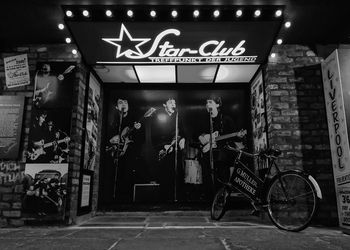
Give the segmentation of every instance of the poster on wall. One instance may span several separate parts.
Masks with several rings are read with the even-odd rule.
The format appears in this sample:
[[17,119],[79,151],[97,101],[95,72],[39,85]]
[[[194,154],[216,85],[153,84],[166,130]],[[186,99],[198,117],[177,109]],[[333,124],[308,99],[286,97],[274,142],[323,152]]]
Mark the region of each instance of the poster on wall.
[[[252,124],[253,138],[254,152],[256,153],[261,150],[266,149],[268,145],[267,142],[267,133],[266,128],[267,130],[266,123],[265,96],[262,72],[260,71],[252,82],[251,87],[251,104]],[[258,170],[265,169],[268,167],[265,160],[261,162],[255,162],[256,167]]]
[[[104,152],[104,167],[100,169],[104,179],[104,184],[101,188],[102,197],[101,202],[113,202],[128,203],[138,199],[142,192],[153,194],[148,197],[143,196],[141,200],[150,202],[159,201],[204,201],[210,198],[212,174],[209,158],[210,152],[210,119],[213,123],[212,137],[218,142],[212,145],[214,158],[214,170],[216,177],[228,178],[227,168],[221,167],[224,163],[220,149],[227,143],[236,148],[250,150],[247,144],[250,119],[247,115],[249,104],[249,95],[248,89],[205,89],[167,90],[161,89],[119,90],[107,91],[106,101],[108,109],[106,111],[107,116],[106,146]],[[231,151],[224,160],[233,160]],[[144,186],[144,190],[139,190],[135,187]]]
[[68,163],[63,164],[26,164],[25,171],[25,175],[23,181],[23,187],[25,191],[25,195],[23,199],[23,210],[24,216],[47,217],[45,218],[54,219],[63,218],[65,208],[67,191],[68,169]]
[[37,70],[35,78],[34,98],[33,102],[32,115],[28,139],[28,145],[26,153],[26,159],[24,187],[26,194],[23,200],[23,208],[26,216],[38,216],[47,219],[62,219],[64,215],[67,185],[69,146],[71,138],[70,134],[72,107],[72,97],[75,78],[75,64],[64,62],[42,62],[37,65]]
[[33,103],[36,108],[71,108],[72,102],[72,94],[73,96],[72,87],[74,83],[76,64],[68,62],[39,62],[37,65],[37,70],[35,74],[34,81],[34,90]]
[[23,55],[18,55],[4,58],[5,75],[7,88],[11,88],[23,86],[31,84],[30,83],[30,78],[28,62],[27,54],[21,54]]
[[0,150],[0,159],[16,159],[18,158],[22,127],[24,104],[25,97],[21,96],[0,96]]
[[91,75],[90,78],[89,83],[88,100],[86,128],[85,144],[84,157],[84,169],[94,171],[95,165],[95,155],[97,148],[98,126],[98,122],[100,114],[100,108],[101,102],[100,97],[101,91],[100,86],[96,79]]
[[340,74],[338,50],[335,50],[322,64],[322,69],[324,92],[327,115],[329,136],[330,142],[334,178],[338,210],[339,223],[342,228],[350,229],[350,159],[350,155],[348,135],[345,113],[344,96],[342,84],[345,84]]

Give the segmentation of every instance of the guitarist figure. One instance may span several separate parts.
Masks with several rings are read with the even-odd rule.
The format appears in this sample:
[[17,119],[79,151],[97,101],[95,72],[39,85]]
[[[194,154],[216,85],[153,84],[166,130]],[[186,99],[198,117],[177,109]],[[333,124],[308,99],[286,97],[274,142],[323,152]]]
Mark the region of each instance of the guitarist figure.
[[139,150],[137,148],[141,143],[134,143],[136,135],[136,133],[128,133],[130,129],[140,130],[141,126],[141,122],[135,122],[135,118],[130,115],[128,100],[119,98],[116,106],[114,116],[110,125],[111,134],[114,135],[109,141],[112,146],[106,149],[111,153],[114,160],[115,173],[114,174],[114,197],[123,202],[131,202],[132,197],[134,177],[137,166],[137,154]]
[[161,198],[163,202],[172,202],[178,200],[178,194],[180,194],[181,185],[183,182],[183,172],[181,152],[185,146],[185,140],[183,136],[183,129],[181,120],[179,118],[175,99],[170,98],[163,104],[163,108],[158,109],[155,116],[152,127],[152,141],[155,149],[158,153],[157,158],[157,172],[160,185]]
[[[203,178],[203,185],[205,194],[207,199],[211,199],[215,191],[217,183],[217,178],[218,178],[224,181],[230,175],[229,166],[233,166],[234,160],[232,153],[227,150],[223,147],[219,147],[222,145],[211,144],[210,150],[203,150],[203,156],[201,161]],[[208,129],[205,131],[206,137],[204,134],[199,137],[201,144],[204,144],[204,138],[205,136],[210,143],[210,139],[215,142],[214,134],[224,135],[229,134],[235,132],[235,129],[233,120],[222,112],[222,101],[220,97],[216,97],[207,99],[206,104],[206,109],[209,115]],[[221,144],[227,143],[233,141],[241,141],[240,136],[233,136],[230,140],[226,140]]]

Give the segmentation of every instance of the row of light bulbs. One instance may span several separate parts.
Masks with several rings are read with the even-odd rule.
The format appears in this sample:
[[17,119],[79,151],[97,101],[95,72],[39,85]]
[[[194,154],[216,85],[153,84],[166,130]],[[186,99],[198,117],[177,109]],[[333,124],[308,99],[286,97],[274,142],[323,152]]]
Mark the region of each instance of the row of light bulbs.
[[[257,18],[262,15],[261,14],[261,10],[257,8],[254,12],[254,17]],[[238,9],[235,14],[238,18],[242,16],[243,15],[243,11],[242,9]],[[220,16],[220,11],[218,10],[214,10],[212,15],[216,18]],[[74,16],[72,11],[71,10],[67,10],[66,12],[66,16],[70,18]],[[113,17],[113,12],[110,10],[106,10],[105,13],[107,17]],[[275,17],[281,17],[282,15],[282,10],[278,9],[275,13]],[[90,14],[88,10],[83,10],[82,13],[84,17],[90,17]],[[149,15],[153,18],[154,18],[158,15],[157,14],[155,10],[151,10]],[[172,10],[171,15],[174,19],[178,16],[178,12],[176,10]],[[196,19],[200,14],[199,10],[194,10],[193,15]],[[131,19],[134,15],[134,14],[132,10],[128,10],[127,14]],[[289,28],[291,27],[291,23],[292,22],[288,21],[284,23],[285,28]],[[57,25],[59,29],[62,30],[66,27],[61,23]],[[72,41],[70,37],[66,37],[65,40],[68,44],[72,42]],[[283,43],[283,40],[280,38],[275,42],[279,45]],[[73,54],[77,54],[77,50],[73,49],[72,52]],[[272,52],[271,57],[275,57],[276,55],[277,54],[273,53]]]
[[[259,8],[254,11],[254,17],[257,18],[261,16],[262,12]],[[240,17],[243,16],[243,11],[242,9],[238,9],[235,13],[236,17]],[[104,14],[108,17],[113,17],[113,13],[111,10],[107,9]],[[82,10],[82,15],[87,18],[91,16],[88,10]],[[178,14],[177,10],[172,10],[170,15],[174,18],[178,18]],[[218,10],[213,10],[213,16],[217,19],[220,15],[220,11]],[[134,16],[134,12],[130,9],[126,12],[128,17],[132,18]],[[67,10],[66,12],[66,16],[70,18],[74,16],[73,12],[71,10]],[[282,9],[281,11],[280,9],[275,11],[275,17],[281,17],[282,15]],[[193,16],[194,18],[198,18],[200,14],[199,10],[194,10],[193,12]],[[157,13],[155,10],[151,10],[149,14],[153,18],[157,17]]]

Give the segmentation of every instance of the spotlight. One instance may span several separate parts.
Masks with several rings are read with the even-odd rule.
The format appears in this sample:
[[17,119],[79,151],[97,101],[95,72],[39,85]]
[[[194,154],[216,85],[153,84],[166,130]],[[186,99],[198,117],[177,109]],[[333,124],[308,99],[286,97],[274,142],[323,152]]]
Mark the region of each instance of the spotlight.
[[196,10],[193,12],[193,15],[196,19],[199,15],[199,12],[200,11]]
[[85,10],[82,12],[83,16],[88,17],[89,17],[89,11]]
[[132,10],[129,10],[128,9],[127,14],[130,18],[133,17],[133,11]]
[[258,9],[259,10],[255,10],[254,15],[254,17],[259,17],[261,15],[261,11]]
[[214,17],[216,18],[220,15],[220,11],[219,10],[215,10],[213,13]]
[[156,18],[156,11],[152,10],[151,12],[150,10],[150,16],[154,18],[155,16]]
[[291,27],[291,23],[292,22],[289,21],[285,22],[284,26],[287,28],[290,28]]
[[240,9],[236,11],[236,17],[241,17],[243,15],[243,11]]
[[271,58],[275,58],[276,57],[276,53],[271,53]]
[[176,10],[173,10],[171,13],[172,17],[175,18],[177,17],[178,13]]
[[280,17],[282,14],[282,10],[277,10],[275,13],[276,18],[277,17]]
[[76,55],[78,53],[76,49],[73,49],[72,52],[73,55]]
[[67,44],[71,43],[71,38],[68,37],[65,39],[66,43],[69,43]]
[[279,45],[283,43],[283,40],[282,39],[278,39],[277,42],[278,46]]
[[60,23],[59,25],[58,23],[58,28],[61,30],[65,29],[64,28],[64,24]]
[[66,11],[66,16],[68,17],[72,17],[73,16],[73,12],[69,10]]
[[105,13],[107,17],[111,17],[112,15],[112,11],[110,10],[106,10],[106,12]]

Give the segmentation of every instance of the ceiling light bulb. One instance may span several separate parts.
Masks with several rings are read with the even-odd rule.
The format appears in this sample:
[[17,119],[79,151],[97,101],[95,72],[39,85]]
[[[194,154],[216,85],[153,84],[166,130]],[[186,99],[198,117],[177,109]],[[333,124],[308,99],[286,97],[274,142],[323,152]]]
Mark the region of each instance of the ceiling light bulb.
[[255,10],[254,15],[255,17],[259,17],[261,15],[261,11],[259,10]]
[[72,11],[68,10],[66,12],[66,16],[68,17],[72,17],[73,15]]
[[215,18],[216,16],[216,18],[220,15],[220,11],[219,10],[215,10],[213,14]]
[[152,10],[150,13],[150,16],[154,18],[155,16],[156,18],[156,11]]
[[65,29],[64,28],[64,24],[60,23],[59,25],[58,23],[58,28],[61,30]]
[[277,17],[280,17],[282,14],[282,10],[277,10],[275,13],[276,18]]
[[68,37],[65,39],[66,43],[69,43],[67,44],[71,43],[71,38]]
[[133,11],[132,10],[128,10],[127,13],[128,16],[131,17],[133,16]]
[[83,16],[88,17],[89,15],[89,11],[85,10],[82,12]]
[[173,10],[171,13],[172,17],[175,18],[176,18],[178,14],[176,10]]
[[276,56],[276,54],[275,53],[271,53],[271,58],[275,58]]
[[193,15],[196,19],[199,15],[199,12],[200,11],[196,10],[193,12]]
[[112,15],[112,11],[110,10],[106,10],[106,12],[105,13],[107,17],[111,17]]
[[243,13],[243,11],[241,10],[237,10],[236,12],[236,16],[239,17],[241,17]]
[[282,39],[278,39],[277,42],[278,46],[279,45],[283,43],[283,40]]
[[76,55],[77,54],[77,50],[75,49],[73,49],[72,52],[72,54]]
[[292,22],[289,21],[285,22],[284,26],[287,28],[290,28],[291,27],[291,23]]

